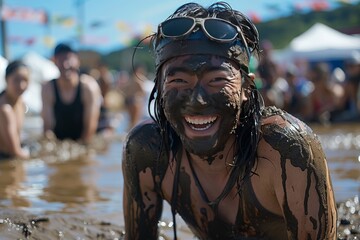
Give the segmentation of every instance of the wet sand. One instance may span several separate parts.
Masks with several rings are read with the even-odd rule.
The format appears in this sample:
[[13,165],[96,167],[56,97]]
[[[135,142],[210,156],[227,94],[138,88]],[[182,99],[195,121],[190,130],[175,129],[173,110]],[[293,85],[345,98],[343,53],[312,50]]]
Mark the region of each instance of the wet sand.
[[[50,239],[48,240],[57,239],[65,240],[72,239],[111,239],[115,240],[124,239],[124,226],[120,226],[104,219],[99,219],[83,214],[78,215],[60,214],[41,214],[35,215],[21,210],[0,208],[1,217],[0,218],[0,233],[1,239]],[[359,202],[353,203],[355,198],[338,204],[339,219],[338,224],[338,240],[360,239],[360,207]],[[160,239],[171,239],[169,235],[161,234]],[[166,230],[171,231],[171,229]]]
[[64,214],[57,214],[35,215],[20,210],[0,209],[1,214],[0,223],[0,233],[1,239],[62,239],[66,240],[75,239],[123,239],[124,234],[122,226],[117,226],[108,221],[91,218],[90,216],[82,215],[73,216]]

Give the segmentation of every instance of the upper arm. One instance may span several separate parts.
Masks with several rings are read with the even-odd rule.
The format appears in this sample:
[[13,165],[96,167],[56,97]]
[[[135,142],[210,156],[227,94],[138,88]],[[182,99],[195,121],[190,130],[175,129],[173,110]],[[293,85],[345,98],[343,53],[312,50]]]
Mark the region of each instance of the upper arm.
[[328,169],[325,155],[317,138],[307,126],[299,121],[286,114],[282,122],[278,120],[277,124],[270,124],[263,127],[263,135],[264,139],[272,148],[276,153],[271,160],[276,167],[276,174],[273,174],[274,188],[275,193],[287,225],[288,234],[290,239],[335,239],[336,235],[336,209],[333,191]]
[[0,111],[0,123],[1,121],[0,131],[1,137],[3,140],[4,147],[11,156],[26,158],[27,156],[22,150],[20,136],[18,130],[17,122],[15,114],[13,110],[9,105],[6,104],[1,106]]
[[159,136],[152,124],[146,124],[132,130],[129,134],[124,147],[122,164],[124,180],[124,194],[123,203],[125,223],[126,239],[157,239],[158,235],[158,229],[157,225],[161,215],[162,209],[162,199],[160,194],[157,190],[155,184],[155,164],[160,150],[159,143],[160,141]]
[[88,142],[96,132],[97,127],[99,119],[101,102],[102,100],[100,89],[97,82],[91,77],[87,75],[82,75],[81,80],[83,83],[83,98],[82,100],[84,104],[84,126],[83,139]]
[[52,87],[51,82],[46,82],[42,87],[41,95],[42,99],[42,109],[41,114],[43,121],[43,129],[45,133],[48,130],[53,130],[54,125],[55,125],[54,121],[53,110],[54,96]]

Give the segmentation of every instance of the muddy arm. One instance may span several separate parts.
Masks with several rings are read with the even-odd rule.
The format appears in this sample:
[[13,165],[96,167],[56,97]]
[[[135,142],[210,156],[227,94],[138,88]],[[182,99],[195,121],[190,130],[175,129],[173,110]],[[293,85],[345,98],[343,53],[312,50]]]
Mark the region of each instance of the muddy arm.
[[161,216],[163,206],[162,199],[155,187],[154,166],[156,160],[159,141],[159,139],[153,139],[156,134],[152,133],[152,128],[148,125],[135,128],[129,135],[124,146],[122,168],[123,166],[124,183],[123,204],[125,223],[126,239],[158,239],[158,222]]
[[303,123],[286,114],[281,117],[277,117],[273,124],[268,124],[263,127],[263,135],[264,139],[272,148],[274,153],[272,161],[276,167],[277,171],[274,178],[274,190],[286,222],[289,239],[336,239],[336,208],[333,191],[325,156],[320,143],[313,132]]

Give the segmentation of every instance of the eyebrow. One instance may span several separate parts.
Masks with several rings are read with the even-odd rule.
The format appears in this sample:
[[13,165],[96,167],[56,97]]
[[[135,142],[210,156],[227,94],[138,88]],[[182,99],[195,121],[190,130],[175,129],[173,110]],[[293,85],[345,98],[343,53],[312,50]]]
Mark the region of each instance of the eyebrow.
[[180,72],[191,74],[195,74],[194,73],[190,68],[181,66],[177,66],[175,67],[171,67],[166,71],[165,75],[168,76],[173,76],[175,73]]
[[[171,67],[165,72],[166,76],[173,76],[175,73],[180,72],[186,73],[191,75],[196,74],[190,67],[178,66],[174,66],[176,67]],[[228,67],[220,66],[205,66],[205,70],[208,72],[217,71],[229,71],[229,69]],[[200,68],[202,68],[201,66]],[[203,69],[202,71],[204,71]]]

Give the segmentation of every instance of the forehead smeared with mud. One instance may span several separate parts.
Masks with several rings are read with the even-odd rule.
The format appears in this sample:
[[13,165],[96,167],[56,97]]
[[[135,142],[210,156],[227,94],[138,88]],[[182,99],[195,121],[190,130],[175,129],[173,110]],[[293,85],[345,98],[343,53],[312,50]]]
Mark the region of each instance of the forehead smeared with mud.
[[163,65],[162,72],[162,76],[163,80],[166,76],[171,76],[177,71],[185,71],[189,73],[193,73],[200,77],[204,74],[211,71],[220,70],[230,71],[232,73],[233,77],[237,77],[241,78],[240,73],[240,68],[237,64],[230,60],[223,57],[216,56],[212,55],[186,55],[184,56],[175,57],[169,60]]
[[202,31],[197,31],[192,34],[186,39],[177,40],[167,39],[162,39],[157,42],[157,46],[155,46],[155,61],[157,69],[167,61],[175,57],[187,55],[213,55],[223,57],[227,59],[231,60],[235,62],[243,68],[246,72],[248,71],[249,57],[244,46],[241,41],[237,40],[231,42],[225,43],[221,43],[209,40]]

